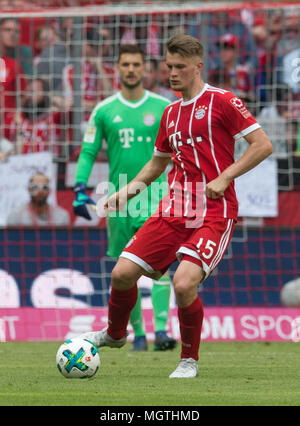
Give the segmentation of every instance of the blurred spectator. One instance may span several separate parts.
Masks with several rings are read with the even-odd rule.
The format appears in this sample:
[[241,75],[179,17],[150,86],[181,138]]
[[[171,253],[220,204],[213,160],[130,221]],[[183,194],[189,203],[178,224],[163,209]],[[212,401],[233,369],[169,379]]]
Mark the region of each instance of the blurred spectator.
[[[100,33],[94,30],[88,30],[82,45],[81,75],[75,77],[81,78],[80,88],[81,86],[81,104],[80,109],[82,113],[82,120],[80,124],[81,131],[84,132],[85,126],[92,110],[97,102],[112,94],[115,90],[114,83],[114,74],[107,71],[103,64],[102,59],[99,53],[101,47],[102,39]],[[75,63],[72,62],[63,69],[62,88],[62,92],[60,96],[56,95],[52,98],[55,109],[59,111],[69,112],[68,117],[70,126],[69,133],[69,140],[73,140],[73,119],[72,109],[76,107],[74,104],[74,75]]]
[[33,226],[49,226],[53,225],[62,226],[68,226],[70,223],[69,213],[64,209],[58,206],[52,206],[48,204],[47,200],[50,193],[50,183],[49,178],[42,173],[35,173],[30,179],[28,185],[28,190],[30,197],[30,201],[24,205],[19,206],[10,212],[7,219],[7,225],[18,226],[18,225]]
[[50,91],[60,94],[62,86],[62,74],[64,68],[70,61],[68,52],[64,42],[56,31],[52,32],[49,29],[37,32],[39,36],[38,45],[40,48],[40,55],[36,61],[37,62],[37,72],[38,76],[48,81]]
[[[5,162],[10,154],[13,153],[14,147],[12,143],[2,136],[2,131],[1,131],[0,136],[0,162]],[[0,129],[2,130],[3,129],[1,115],[0,116]]]
[[268,45],[267,47],[267,43],[269,39],[269,35],[265,20],[263,16],[254,19],[253,25],[250,31],[253,37],[256,47],[256,54],[258,59],[257,64],[258,66],[256,76],[256,81],[260,84],[265,84],[265,76],[262,75],[266,72]]
[[39,78],[28,81],[27,90],[25,93],[21,111],[17,111],[7,114],[5,125],[5,137],[15,144],[15,151],[19,154],[48,151],[58,154],[58,148],[56,144],[60,135],[60,129],[59,127],[61,114],[51,112],[48,91],[48,83],[42,79]]
[[209,84],[216,87],[222,88],[222,89],[230,91],[231,90],[231,86],[230,75],[229,71],[224,69],[225,68],[216,68],[218,69],[213,69],[210,71],[209,78]]
[[146,14],[142,14],[134,16],[130,15],[124,16],[124,28],[121,24],[120,30],[121,38],[121,45],[126,44],[138,44],[145,53],[149,56],[158,57],[160,53],[158,26],[153,23],[149,26],[149,21]]
[[220,67],[211,70],[209,77],[209,83],[212,80],[216,81],[216,73],[219,73],[219,79],[221,79],[224,74],[224,82],[220,86],[235,93],[238,96],[245,101],[254,101],[254,94],[253,85],[251,82],[251,75],[249,67],[247,65],[238,63],[238,50],[239,46],[238,38],[230,33],[226,34],[221,36],[217,44],[219,49]]
[[100,27],[98,30],[102,42],[99,47],[98,55],[102,58],[102,65],[104,69],[106,74],[110,79],[113,91],[117,91],[120,90],[120,85],[118,72],[116,68],[116,64],[114,59],[112,41],[112,40],[109,28]]
[[[99,54],[99,48],[102,42],[102,39],[99,33],[93,30],[88,30],[86,33],[86,38],[83,42],[82,47],[82,58],[81,75],[82,83],[81,85],[83,94],[82,103],[82,107],[84,110],[84,114],[89,116],[96,103],[113,93],[111,77],[107,73],[103,65],[102,60]],[[72,102],[74,89],[73,85],[74,71],[74,65],[71,63],[64,68],[63,73],[63,96],[64,100],[69,99],[70,103]]]
[[159,74],[159,61],[154,58],[151,58],[147,65],[147,69],[145,77],[145,88],[151,91],[161,95],[173,102],[178,99],[178,98],[174,92],[166,87],[165,87],[160,84]]
[[41,53],[47,48],[59,42],[59,36],[53,25],[46,24],[37,28],[35,38],[35,52],[34,63],[35,67],[38,67],[41,57]]
[[34,57],[32,47],[24,45],[20,45],[21,27],[19,20],[14,18],[4,18],[1,20],[0,27],[1,53],[4,56],[9,58],[16,59],[21,66],[25,74],[29,76],[33,75],[33,59]]
[[0,135],[0,162],[5,162],[10,154],[13,152],[14,148],[13,144],[5,138],[3,136],[4,127],[2,124],[2,117],[0,113],[0,130],[1,128]]
[[272,85],[274,71],[276,64],[276,58],[275,54],[277,41],[279,33],[271,20],[266,21],[265,16],[257,16],[254,20],[251,32],[255,43],[257,55],[257,66],[255,78],[255,84],[257,88],[256,94],[257,96],[257,101],[263,103],[272,101],[266,97],[268,92],[265,88],[266,85]]
[[37,5],[33,4],[33,0],[1,0],[0,3],[0,10],[19,10],[24,11],[25,9],[29,10],[28,9],[32,10]]
[[287,120],[288,124],[287,126],[288,132],[287,139],[289,144],[292,151],[295,155],[299,156],[300,152],[300,90],[296,91],[289,90],[283,98],[283,105],[285,105],[283,111],[283,115]]
[[277,52],[280,83],[286,83],[295,94],[300,91],[300,74],[299,70],[300,64],[300,16],[296,14],[289,15],[291,16],[286,16],[284,21],[282,24],[282,31],[278,43]]
[[208,70],[212,68],[216,69],[220,65],[218,45],[217,42],[223,34],[230,33],[239,39],[239,49],[237,57],[240,64],[247,64],[252,69],[256,69],[257,65],[257,61],[255,45],[251,34],[247,25],[244,24],[241,14],[244,10],[231,10],[229,9],[225,11],[217,11],[213,13],[207,13],[205,12],[201,14],[201,22],[197,19],[191,22],[188,31],[189,34],[201,40],[206,46],[208,58],[205,69]]
[[6,117],[9,112],[14,112],[16,108],[20,108],[22,101],[24,92],[26,88],[26,79],[20,66],[16,60],[10,58],[4,57],[0,57],[0,111],[1,119],[2,123],[5,123]]
[[284,86],[280,87],[269,85],[264,88],[266,93],[266,98],[267,100],[257,116],[256,117],[258,121],[271,140],[274,150],[274,155],[278,158],[286,158],[288,152],[290,152],[291,148],[289,144],[290,139],[289,136],[289,127],[287,121],[284,116],[285,108],[285,104],[281,101],[287,92],[287,87]]

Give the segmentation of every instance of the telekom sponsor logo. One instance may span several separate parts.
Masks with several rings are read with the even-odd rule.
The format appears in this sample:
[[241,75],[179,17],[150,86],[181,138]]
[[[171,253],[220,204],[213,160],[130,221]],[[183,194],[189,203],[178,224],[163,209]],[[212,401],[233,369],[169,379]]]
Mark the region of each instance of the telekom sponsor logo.
[[[229,308],[206,308],[203,324],[202,341],[287,341],[300,342],[300,309],[284,308]],[[25,308],[6,308],[0,309],[0,341],[18,341],[22,340],[33,341],[62,341],[76,336],[86,331],[99,330],[106,326],[107,316],[107,308],[75,309],[44,309],[23,307]],[[179,340],[179,328],[176,308],[172,308],[169,317],[169,333]],[[144,314],[147,336],[150,341],[154,339],[152,309],[144,309]],[[128,340],[132,340],[132,332]]]

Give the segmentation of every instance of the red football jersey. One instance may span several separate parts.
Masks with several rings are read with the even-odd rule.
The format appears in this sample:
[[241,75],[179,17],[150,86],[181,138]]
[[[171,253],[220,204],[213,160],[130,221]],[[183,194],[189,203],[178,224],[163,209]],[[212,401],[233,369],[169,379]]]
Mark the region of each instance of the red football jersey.
[[20,96],[21,92],[25,90],[26,86],[26,79],[24,76],[21,66],[13,59],[5,57],[0,58],[0,106],[2,111],[6,114],[13,111],[16,106],[16,96]]
[[57,156],[59,153],[59,145],[55,144],[59,141],[60,135],[60,113],[46,113],[36,117],[35,121],[30,121],[21,114],[18,118],[16,114],[8,114],[6,119],[5,128],[5,134],[6,138],[13,142],[17,142],[20,138],[22,145],[21,150],[21,154],[49,151],[54,152]]
[[[107,94],[104,93],[105,87],[103,86],[102,79],[103,76],[99,75],[96,66],[92,64],[88,61],[82,62],[82,86],[83,96],[84,100],[89,101],[97,102],[104,99]],[[68,64],[64,69],[63,73],[63,77],[64,95],[68,97],[73,97],[73,80],[74,68],[72,64]],[[112,68],[110,68],[104,64],[102,64],[105,73],[111,84],[113,89],[118,89],[119,88],[116,82],[115,70]]]
[[230,183],[223,196],[215,200],[206,197],[205,190],[206,184],[216,178],[229,166],[234,162],[234,145],[235,141],[259,128],[260,126],[245,106],[243,102],[231,92],[205,84],[203,90],[194,98],[186,102],[182,100],[177,101],[166,108],[162,117],[159,131],[155,145],[154,154],[160,156],[171,156],[173,163],[173,167],[168,176],[169,194],[162,200],[159,210],[159,214],[189,217],[201,217],[210,216],[237,219],[238,205],[233,182]]
[[[88,62],[82,62],[82,85],[83,95],[84,99],[88,101],[93,101],[95,102],[100,99],[97,96],[98,92],[98,88],[97,83],[98,76],[93,66]],[[74,68],[72,64],[68,64],[64,69],[63,74],[63,79],[65,94],[70,97],[74,96],[73,95],[73,80]]]

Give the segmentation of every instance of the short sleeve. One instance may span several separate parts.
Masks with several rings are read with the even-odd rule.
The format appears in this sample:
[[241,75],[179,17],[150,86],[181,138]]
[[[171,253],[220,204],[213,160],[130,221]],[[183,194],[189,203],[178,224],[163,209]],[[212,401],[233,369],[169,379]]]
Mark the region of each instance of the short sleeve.
[[246,135],[259,128],[260,128],[260,125],[248,110],[243,101],[232,93],[228,91],[222,99],[222,112],[223,110],[222,118],[224,126],[234,138],[236,140],[246,136]]
[[167,110],[166,108],[162,116],[159,129],[154,148],[154,155],[164,157],[170,157],[172,154],[172,150],[169,144],[169,142],[167,134],[167,119],[166,121],[167,115]]

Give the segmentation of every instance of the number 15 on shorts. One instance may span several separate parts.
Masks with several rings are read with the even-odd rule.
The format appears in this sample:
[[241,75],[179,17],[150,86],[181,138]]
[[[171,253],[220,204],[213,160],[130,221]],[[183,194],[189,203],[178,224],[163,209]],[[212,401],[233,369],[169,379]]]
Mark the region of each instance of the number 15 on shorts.
[[[204,250],[202,252],[202,256],[207,259],[209,259],[212,257],[214,250],[214,249],[217,245],[216,243],[211,240],[207,240]],[[200,248],[203,242],[203,238],[200,238],[199,241],[196,246],[197,246],[198,251],[200,252]]]

